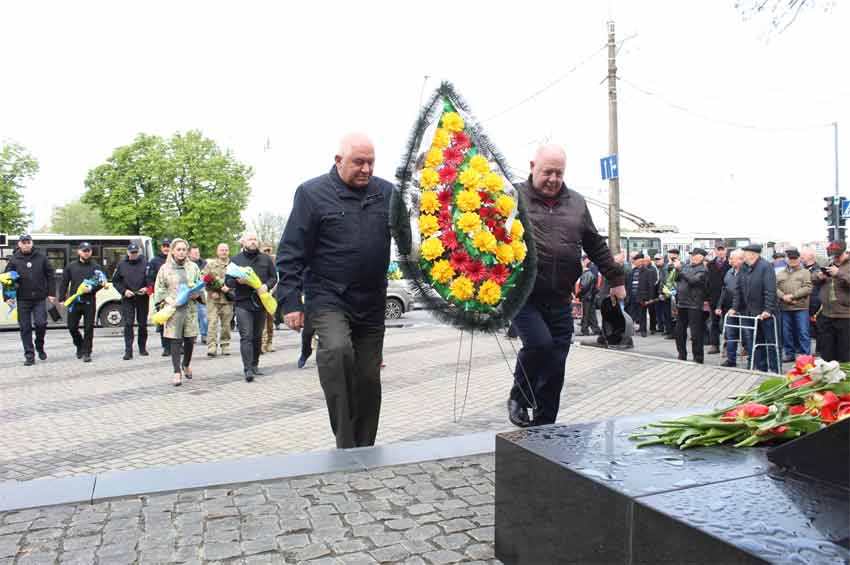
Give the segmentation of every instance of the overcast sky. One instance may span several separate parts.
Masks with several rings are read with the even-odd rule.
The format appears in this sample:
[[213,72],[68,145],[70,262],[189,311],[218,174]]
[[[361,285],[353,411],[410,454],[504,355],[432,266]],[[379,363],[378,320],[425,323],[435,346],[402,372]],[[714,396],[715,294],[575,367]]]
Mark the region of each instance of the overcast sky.
[[[81,195],[86,172],[140,132],[163,135],[198,128],[256,169],[247,219],[262,209],[287,213],[297,184],[329,170],[339,136],[352,129],[367,132],[376,142],[378,175],[392,179],[417,111],[424,81],[427,95],[444,78],[452,81],[514,169],[525,171],[536,144],[546,140],[562,144],[568,153],[567,183],[592,197],[607,198],[607,183],[600,180],[599,158],[607,153],[608,126],[605,58],[606,21],[613,12],[619,40],[629,37],[619,53],[621,203],[623,208],[657,223],[678,225],[681,230],[732,232],[782,240],[824,239],[823,197],[834,192],[833,130],[821,125],[840,122],[840,164],[850,172],[850,77],[842,70],[850,47],[848,2],[804,12],[786,32],[766,38],[767,20],[745,21],[731,0],[601,2],[218,2],[44,2],[29,0],[0,3],[2,74],[0,93],[0,139],[12,139],[28,147],[42,167],[27,193],[39,227],[49,219],[51,209]],[[566,73],[567,77],[532,100],[504,112]],[[607,225],[605,214],[594,213],[598,224]]]

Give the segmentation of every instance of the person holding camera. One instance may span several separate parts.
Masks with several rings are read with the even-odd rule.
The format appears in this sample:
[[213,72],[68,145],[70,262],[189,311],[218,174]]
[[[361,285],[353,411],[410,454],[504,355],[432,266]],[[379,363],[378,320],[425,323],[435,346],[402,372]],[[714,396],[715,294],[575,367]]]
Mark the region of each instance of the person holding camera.
[[821,310],[817,317],[817,337],[820,354],[825,361],[833,361],[846,362],[850,361],[850,254],[847,250],[846,242],[833,240],[827,248],[828,254],[832,259],[830,265],[816,274],[817,279],[823,282],[820,291]]

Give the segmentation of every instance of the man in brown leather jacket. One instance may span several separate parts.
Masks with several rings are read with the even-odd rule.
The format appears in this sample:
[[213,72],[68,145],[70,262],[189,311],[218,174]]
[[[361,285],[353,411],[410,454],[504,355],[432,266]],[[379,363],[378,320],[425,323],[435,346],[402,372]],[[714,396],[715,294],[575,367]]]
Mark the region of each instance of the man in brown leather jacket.
[[[526,303],[514,319],[513,324],[523,342],[514,374],[515,379],[508,402],[509,419],[515,425],[522,427],[552,423],[556,420],[565,372],[565,366],[574,330],[570,304],[575,283],[581,273],[582,249],[610,282],[612,295],[621,302],[625,297],[623,268],[615,262],[604,239],[596,230],[584,198],[566,186],[563,181],[566,159],[563,149],[555,145],[547,145],[538,149],[533,161],[529,180],[516,186],[526,207],[533,232],[537,254],[537,274],[533,290]],[[528,408],[533,408],[532,420],[528,414]]]

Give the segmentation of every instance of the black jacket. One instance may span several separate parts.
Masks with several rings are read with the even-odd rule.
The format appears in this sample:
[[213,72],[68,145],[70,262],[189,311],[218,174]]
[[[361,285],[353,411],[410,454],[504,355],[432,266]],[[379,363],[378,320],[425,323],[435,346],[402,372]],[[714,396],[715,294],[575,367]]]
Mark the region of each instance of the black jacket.
[[658,277],[656,269],[651,266],[642,269],[639,279],[638,295],[637,297],[638,301],[645,302],[657,298],[656,289],[658,281]]
[[128,257],[123,258],[118,264],[113,275],[112,283],[116,290],[124,297],[124,293],[127,289],[135,293],[147,286],[147,261],[145,257],[141,256],[134,261],[130,261]]
[[708,299],[710,303],[712,311],[719,307],[720,298],[724,285],[724,278],[731,266],[727,260],[721,260],[715,259],[708,264]]
[[584,198],[578,193],[563,185],[555,200],[555,206],[549,206],[544,199],[533,187],[530,180],[516,185],[526,206],[533,233],[537,255],[537,275],[531,298],[560,303],[568,303],[576,281],[580,276],[582,268],[580,263],[582,248],[613,286],[623,285],[624,274],[622,267],[615,262],[603,237],[597,232]]
[[280,277],[277,294],[285,313],[304,310],[303,293],[309,312],[342,311],[368,323],[383,324],[391,240],[389,209],[394,188],[392,184],[373,176],[365,189],[354,189],[342,182],[334,166],[329,173],[306,182],[297,189],[292,210],[277,251],[277,267]]
[[[259,251],[249,252],[244,251],[231,259],[232,263],[239,266],[250,266],[262,282],[271,290],[277,282],[277,275],[274,262],[270,256]],[[257,310],[264,308],[257,297],[256,290],[247,285],[239,284],[234,277],[225,276],[225,285],[233,289],[237,306]]]
[[704,303],[707,298],[707,288],[706,284],[707,276],[707,269],[704,264],[694,265],[689,263],[682,268],[678,274],[678,283],[676,301],[678,308],[697,309],[702,311]]
[[166,255],[159,253],[152,258],[147,264],[146,282],[148,286],[154,286],[158,272],[167,259]]
[[758,315],[765,311],[775,313],[777,304],[776,287],[776,279],[774,267],[763,258],[759,258],[753,266],[743,265],[738,277],[738,282],[733,307],[737,312],[748,315]]
[[718,304],[715,307],[715,309],[720,308],[725,313],[732,307],[737,287],[740,270],[736,273],[733,269],[729,269],[724,279],[724,284]]
[[9,260],[5,268],[5,272],[17,271],[19,275],[17,292],[16,297],[20,300],[41,300],[54,295],[54,270],[45,254],[34,247],[30,254],[25,256],[18,248]]
[[811,275],[813,285],[809,303],[809,316],[815,316],[821,306],[820,293],[820,289],[824,282],[817,278],[817,273],[819,273],[821,268],[819,264],[815,263],[810,266],[803,266],[809,271]]
[[[77,289],[84,279],[95,279],[95,271],[98,270],[105,273],[104,269],[97,263],[91,260],[85,263],[78,259],[69,263],[65,268],[63,272],[63,277],[59,291],[60,295],[59,300],[64,301],[67,297],[76,293]],[[95,295],[101,287],[97,285],[93,288],[91,293],[85,294],[80,297],[80,302],[87,304],[92,302]]]

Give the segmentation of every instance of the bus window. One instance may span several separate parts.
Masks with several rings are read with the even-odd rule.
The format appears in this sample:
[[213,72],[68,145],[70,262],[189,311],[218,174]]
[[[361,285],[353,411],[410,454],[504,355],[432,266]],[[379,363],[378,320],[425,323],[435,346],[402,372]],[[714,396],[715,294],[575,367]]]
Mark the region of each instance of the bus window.
[[67,249],[63,247],[48,247],[46,250],[46,255],[51,266],[57,271],[61,273],[64,269],[68,262]]
[[661,249],[661,243],[660,238],[647,238],[629,237],[629,256],[631,257],[638,253],[642,253],[645,255],[652,255]]
[[111,280],[118,263],[126,254],[127,250],[126,246],[121,247],[113,246],[108,247],[104,246],[102,249],[103,255],[101,264],[104,268],[108,279]]

